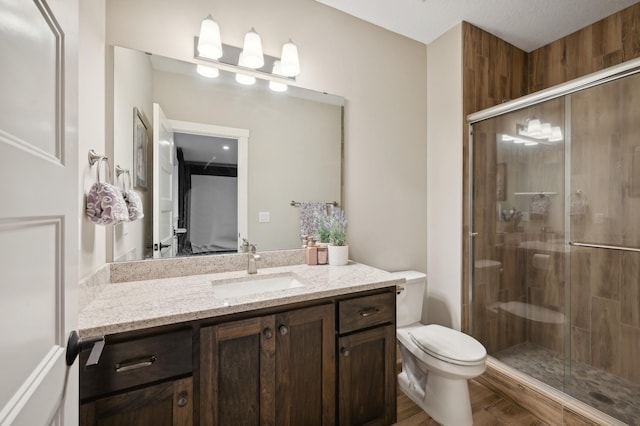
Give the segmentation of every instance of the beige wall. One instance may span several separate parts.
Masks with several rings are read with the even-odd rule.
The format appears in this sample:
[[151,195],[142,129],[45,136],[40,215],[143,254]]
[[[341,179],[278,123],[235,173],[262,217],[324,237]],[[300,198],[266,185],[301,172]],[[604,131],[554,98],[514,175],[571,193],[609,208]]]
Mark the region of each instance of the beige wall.
[[461,289],[462,235],[461,231],[462,217],[462,143],[463,131],[461,118],[462,114],[462,25],[458,24],[433,42],[427,46],[428,64],[428,83],[427,88],[429,95],[427,104],[428,136],[429,143],[427,149],[427,194],[428,212],[426,241],[427,245],[427,301],[425,309],[426,321],[453,327],[459,330],[461,325]]
[[106,259],[106,228],[89,222],[85,214],[85,196],[96,178],[96,166],[90,167],[87,160],[87,154],[90,149],[94,149],[98,154],[106,154],[105,139],[105,5],[103,0],[79,1],[79,4],[79,130],[79,172],[80,192],[79,196],[80,220],[80,268],[79,275],[80,279],[85,278],[94,272],[105,263]]
[[280,56],[281,45],[291,37],[299,47],[302,71],[298,81],[301,86],[344,96],[346,100],[345,113],[345,148],[344,203],[349,222],[348,237],[351,248],[350,256],[355,260],[389,270],[412,269],[426,271],[427,205],[427,123],[427,62],[424,44],[413,41],[362,21],[311,0],[278,0],[267,2],[256,0],[221,1],[199,0],[188,2],[169,0],[160,2],[149,0],[108,0],[107,5],[107,43],[124,46],[185,60],[192,60],[194,36],[198,33],[201,20],[211,12],[220,25],[224,43],[241,47],[244,33],[254,26],[262,36],[265,54]]

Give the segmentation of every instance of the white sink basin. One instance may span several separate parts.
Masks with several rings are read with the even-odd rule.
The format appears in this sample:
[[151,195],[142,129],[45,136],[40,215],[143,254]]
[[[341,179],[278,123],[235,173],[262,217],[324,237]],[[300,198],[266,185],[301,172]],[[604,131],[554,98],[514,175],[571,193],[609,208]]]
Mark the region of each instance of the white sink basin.
[[297,288],[305,286],[304,282],[294,274],[275,274],[273,275],[267,275],[252,277],[245,277],[228,280],[212,281],[213,287],[212,287],[214,295],[219,298],[225,298],[238,297],[261,293]]

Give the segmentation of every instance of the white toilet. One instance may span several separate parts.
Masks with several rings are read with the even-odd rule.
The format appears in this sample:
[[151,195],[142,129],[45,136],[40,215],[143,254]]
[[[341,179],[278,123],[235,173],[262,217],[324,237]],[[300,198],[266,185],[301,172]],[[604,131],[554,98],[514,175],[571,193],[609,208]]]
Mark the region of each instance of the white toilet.
[[426,325],[420,323],[422,311],[423,296],[426,284],[426,277],[424,273],[413,271],[393,272],[394,277],[407,279],[404,289],[399,286],[397,298],[397,337],[399,341],[402,357],[402,371],[398,376],[398,382],[401,390],[435,420],[446,426],[456,426],[473,425],[467,380],[478,376],[485,371],[486,350],[482,344],[470,336],[453,329],[434,324]]

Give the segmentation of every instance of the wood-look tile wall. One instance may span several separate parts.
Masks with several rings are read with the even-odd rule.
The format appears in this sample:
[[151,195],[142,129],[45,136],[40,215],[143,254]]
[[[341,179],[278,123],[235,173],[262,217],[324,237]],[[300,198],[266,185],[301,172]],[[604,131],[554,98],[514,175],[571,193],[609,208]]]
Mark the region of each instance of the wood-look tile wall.
[[567,36],[529,53],[528,58],[528,83],[529,93],[541,90],[635,58],[640,57],[640,4],[636,4]]

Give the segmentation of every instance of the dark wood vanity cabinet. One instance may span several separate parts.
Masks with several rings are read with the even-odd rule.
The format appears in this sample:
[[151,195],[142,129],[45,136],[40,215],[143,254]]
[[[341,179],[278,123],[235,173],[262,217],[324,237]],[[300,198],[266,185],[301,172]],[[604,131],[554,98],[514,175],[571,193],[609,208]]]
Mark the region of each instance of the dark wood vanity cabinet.
[[202,425],[335,425],[335,375],[334,304],[325,304],[318,306],[204,327],[200,330],[200,419]]
[[[396,419],[395,342],[395,292],[393,287],[286,306],[282,309],[269,308],[253,313],[243,312],[219,318],[211,318],[144,331],[107,336],[107,343],[97,366],[80,370],[80,425],[129,425],[133,426],[158,425],[267,425],[288,426],[378,424],[392,425]],[[84,367],[88,354],[82,352],[79,364]]]
[[396,373],[395,292],[388,292],[338,302],[339,334],[337,340],[339,385],[338,389],[339,425],[390,425],[396,422]]

